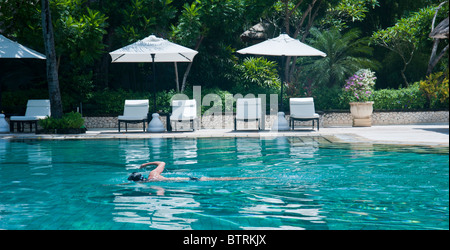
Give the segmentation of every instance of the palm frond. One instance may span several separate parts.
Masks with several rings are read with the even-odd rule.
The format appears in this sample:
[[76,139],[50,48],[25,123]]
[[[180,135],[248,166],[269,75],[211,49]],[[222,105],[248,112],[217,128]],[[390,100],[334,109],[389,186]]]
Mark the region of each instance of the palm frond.
[[335,29],[320,31],[314,28],[311,32],[313,38],[308,42],[314,47],[326,53],[327,57],[319,59],[302,60],[301,64],[304,74],[308,74],[308,78],[315,77],[315,81],[326,86],[343,85],[346,78],[361,68],[370,68],[376,70],[380,68],[380,63],[376,61],[369,59],[373,52],[373,48],[369,47],[369,38],[360,38],[362,32],[357,29],[353,29],[341,34],[339,30]]

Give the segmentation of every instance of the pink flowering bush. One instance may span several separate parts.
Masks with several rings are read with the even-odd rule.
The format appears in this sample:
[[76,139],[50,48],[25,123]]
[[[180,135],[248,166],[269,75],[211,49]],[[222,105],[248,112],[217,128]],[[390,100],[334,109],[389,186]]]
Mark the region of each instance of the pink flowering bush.
[[347,79],[344,87],[344,91],[352,93],[351,101],[362,102],[369,101],[374,91],[375,80],[377,79],[375,76],[375,72],[373,72],[369,69],[361,69],[348,79]]

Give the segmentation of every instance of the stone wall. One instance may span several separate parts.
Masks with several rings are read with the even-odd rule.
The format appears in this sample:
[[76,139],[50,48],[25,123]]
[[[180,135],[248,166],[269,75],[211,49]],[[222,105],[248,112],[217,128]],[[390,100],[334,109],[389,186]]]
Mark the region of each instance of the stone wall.
[[[118,117],[84,117],[85,121],[85,126],[88,128],[118,128]],[[131,128],[137,128],[139,124],[129,124],[130,129]],[[124,124],[122,122],[121,127],[125,128]]]
[[449,111],[438,111],[434,112],[428,111],[423,111],[421,112],[374,112],[372,120],[373,118],[374,125],[400,125],[415,124],[438,123],[442,123],[449,122]]
[[[449,111],[425,111],[403,112],[380,112],[374,111],[372,118],[373,125],[403,125],[414,124],[449,123]],[[351,114],[348,112],[324,112],[320,118],[320,127],[346,126],[352,126],[352,121]],[[230,116],[204,116],[202,120],[202,129],[234,129],[234,117]],[[117,117],[85,117],[85,126],[88,128],[117,128],[118,124]],[[257,128],[257,122],[251,122],[245,123],[243,122],[238,122],[238,129],[250,129]],[[176,124],[172,122],[172,126],[173,126],[180,130],[188,129],[190,125],[188,122],[180,123]],[[276,117],[267,115],[265,118],[265,128],[269,129]],[[142,124],[128,124],[128,128],[142,128]],[[297,122],[298,125],[311,126],[311,122]],[[165,127],[166,121],[166,117],[160,117]],[[125,129],[125,125],[122,122],[121,128]],[[289,114],[285,117],[289,120]]]
[[[449,111],[415,111],[407,112],[409,111],[402,112],[384,111],[375,111],[372,116],[372,125],[401,125],[416,124],[449,123]],[[321,122],[324,127],[339,126],[352,126],[352,118],[350,112],[325,112],[321,117]]]

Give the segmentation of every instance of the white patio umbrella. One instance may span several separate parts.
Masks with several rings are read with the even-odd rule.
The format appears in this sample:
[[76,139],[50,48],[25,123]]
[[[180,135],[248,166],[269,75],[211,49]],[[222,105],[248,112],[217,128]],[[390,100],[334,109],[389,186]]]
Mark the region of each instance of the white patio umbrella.
[[324,57],[328,56],[324,53],[295,39],[286,34],[282,34],[275,38],[266,40],[266,41],[257,44],[237,51],[238,53],[243,54],[268,55],[266,56],[320,56]]
[[[42,54],[24,46],[7,38],[0,34],[0,59],[23,59],[27,58],[32,59],[46,59],[46,57]],[[0,114],[0,133],[6,133],[10,131],[9,125],[8,125],[3,114]],[[0,112],[1,110],[1,84],[0,86]]]
[[[236,52],[243,54],[250,54],[272,56],[282,56],[284,61],[284,56],[317,56],[326,57],[327,55],[323,52],[303,43],[296,39],[292,38],[288,35],[284,33],[277,37],[240,50]],[[280,112],[278,115],[278,121],[275,121],[274,126],[279,130],[287,130],[289,129],[287,121],[284,117],[284,113]],[[282,98],[283,90],[284,80],[282,80],[281,89],[281,107],[283,110],[283,96]],[[279,119],[281,118],[285,120]]]
[[[159,38],[153,35],[151,36],[119,49],[109,53],[111,54],[113,64],[123,62],[127,63],[132,62],[192,62],[194,57],[198,52],[196,51],[171,42],[162,38]],[[154,61],[151,55],[155,55]]]
[[[155,65],[156,62],[192,62],[194,57],[199,52],[168,41],[167,40],[152,35],[148,37],[110,53],[112,59],[112,63],[139,63],[152,62],[153,66],[153,77],[154,91],[156,82]],[[153,121],[149,123],[148,132],[162,132],[163,129],[162,124],[159,120],[159,115],[152,114],[152,118],[158,118],[158,121]],[[153,111],[156,112],[156,93],[154,93],[154,100]]]
[[0,58],[23,58],[42,59],[46,59],[46,57],[42,54],[24,46],[7,38],[2,35],[0,35]]

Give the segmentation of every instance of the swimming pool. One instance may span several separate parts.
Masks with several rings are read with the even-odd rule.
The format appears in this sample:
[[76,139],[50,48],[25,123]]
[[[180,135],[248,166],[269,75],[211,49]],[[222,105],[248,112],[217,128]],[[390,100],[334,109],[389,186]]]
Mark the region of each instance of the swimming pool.
[[[449,161],[448,148],[438,151],[425,148],[344,144],[331,143],[322,138],[279,137],[263,139],[255,138],[111,140],[40,140],[18,141],[0,140],[0,229],[233,229],[413,229],[449,229]],[[126,178],[142,164],[151,160],[161,160],[167,162],[166,170],[163,175],[167,177],[204,177],[261,177],[257,179],[239,181],[200,181],[141,183],[129,183]],[[150,169],[141,171],[147,175]]]

